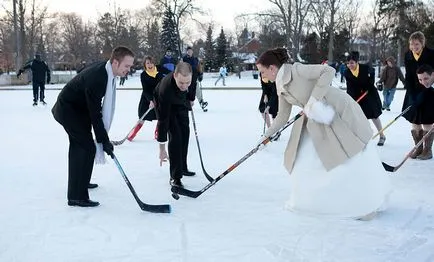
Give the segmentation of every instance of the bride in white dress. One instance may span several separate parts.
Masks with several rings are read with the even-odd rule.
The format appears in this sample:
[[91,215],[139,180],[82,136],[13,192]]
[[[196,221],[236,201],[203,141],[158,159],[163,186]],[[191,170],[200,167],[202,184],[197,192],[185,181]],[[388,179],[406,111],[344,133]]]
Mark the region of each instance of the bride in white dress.
[[360,219],[372,218],[375,213],[383,208],[390,191],[390,184],[388,176],[383,168],[375,147],[375,143],[370,142],[373,132],[359,105],[349,96],[344,92],[330,86],[335,70],[327,65],[305,65],[297,63],[293,64],[287,63],[289,57],[285,48],[277,48],[265,52],[258,58],[257,65],[258,69],[264,77],[276,82],[279,99],[279,109],[277,117],[265,134],[265,138],[271,136],[283,126],[289,119],[293,105],[303,108],[304,115],[293,124],[290,137],[284,156],[284,164],[290,175],[291,184],[290,198],[286,205],[290,210],[311,214]]

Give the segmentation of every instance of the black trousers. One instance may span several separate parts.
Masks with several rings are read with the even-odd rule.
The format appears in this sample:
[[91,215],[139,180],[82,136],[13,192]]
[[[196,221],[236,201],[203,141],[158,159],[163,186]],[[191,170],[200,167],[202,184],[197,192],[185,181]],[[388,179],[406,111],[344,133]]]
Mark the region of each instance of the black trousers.
[[43,82],[37,82],[33,81],[32,83],[33,89],[33,101],[36,102],[38,101],[38,95],[39,93],[39,97],[40,101],[43,101],[45,97],[44,93],[45,87],[45,83]]
[[170,166],[170,172],[171,178],[182,178],[183,171],[187,171],[187,160],[188,148],[190,132],[189,123],[188,111],[186,108],[175,111],[177,112],[173,111],[170,117],[170,121],[168,133],[169,142],[168,145],[168,150]]
[[79,124],[68,126],[64,126],[69,138],[70,146],[69,144],[68,163],[68,191],[67,196],[68,200],[89,200],[88,187],[93,169],[96,150],[95,144],[92,136],[90,119],[89,121],[84,121]]

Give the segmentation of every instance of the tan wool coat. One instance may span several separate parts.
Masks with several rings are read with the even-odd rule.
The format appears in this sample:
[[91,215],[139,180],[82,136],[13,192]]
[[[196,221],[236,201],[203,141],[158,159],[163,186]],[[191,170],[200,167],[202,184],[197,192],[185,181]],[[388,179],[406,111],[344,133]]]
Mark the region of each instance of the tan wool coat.
[[303,132],[308,132],[312,140],[317,153],[326,170],[328,171],[341,164],[363,150],[371,139],[373,132],[368,121],[360,107],[355,100],[344,92],[330,85],[336,71],[328,65],[306,65],[298,63],[282,65],[278,72],[276,79],[276,85],[279,98],[279,104],[278,115],[270,128],[266,131],[265,136],[270,136],[279,130],[289,119],[293,105],[298,106],[303,109],[311,96],[319,101],[323,101],[334,109],[335,113],[334,117],[330,125],[326,125],[307,118],[304,114],[293,125],[291,133],[284,156],[284,165],[290,174],[296,160],[299,143],[301,136]]

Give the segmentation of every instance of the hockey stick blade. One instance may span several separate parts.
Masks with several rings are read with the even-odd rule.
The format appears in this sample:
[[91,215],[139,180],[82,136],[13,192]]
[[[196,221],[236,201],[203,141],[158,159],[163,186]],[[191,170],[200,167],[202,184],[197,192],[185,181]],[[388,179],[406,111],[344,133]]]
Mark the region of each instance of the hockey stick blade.
[[411,155],[417,148],[423,144],[423,143],[427,138],[434,130],[434,127],[432,127],[422,138],[406,155],[402,161],[396,166],[392,166],[382,162],[382,164],[385,170],[389,172],[395,172],[409,159]]
[[148,109],[136,123],[133,127],[127,134],[123,139],[116,141],[111,141],[112,144],[116,146],[122,145],[128,138],[129,135],[136,127],[146,116],[153,108],[148,108]]
[[150,212],[155,213],[171,213],[171,206],[167,204],[157,205],[153,205],[147,204],[141,201],[133,187],[130,182],[123,169],[115,155],[113,153],[113,159],[124,180],[133,196],[136,201],[141,209],[141,210]]
[[192,198],[196,198],[202,194],[203,192],[202,190],[198,191],[192,191],[181,187],[173,186],[172,186],[171,190],[173,193],[185,196]]
[[383,162],[382,163],[382,164],[385,170],[389,172],[393,172],[397,171],[394,169],[396,168]]
[[259,144],[240,159],[212,181],[199,191],[194,191],[190,190],[180,187],[171,187],[171,191],[175,194],[183,195],[192,198],[197,198],[215,184],[228,174],[238,167],[238,166],[249,158],[257,152],[258,152],[261,145],[265,145],[272,141],[275,137],[301,117],[304,113],[302,111],[292,118],[293,119],[288,120],[286,124],[271,136],[265,139]]

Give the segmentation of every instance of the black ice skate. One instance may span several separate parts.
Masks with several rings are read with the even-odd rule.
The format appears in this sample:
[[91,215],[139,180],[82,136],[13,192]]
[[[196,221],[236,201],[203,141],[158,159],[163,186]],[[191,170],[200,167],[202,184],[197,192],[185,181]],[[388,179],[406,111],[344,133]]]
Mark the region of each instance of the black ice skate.
[[204,101],[205,102],[201,102],[200,105],[203,111],[206,112],[207,112],[208,108],[207,110],[206,108],[208,104],[208,102]]
[[45,105],[44,106],[48,104],[43,100],[39,101],[43,104],[41,105]]
[[33,103],[33,106],[37,106],[37,102],[35,100]]

